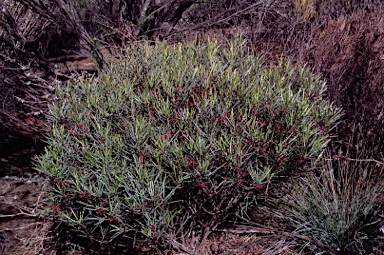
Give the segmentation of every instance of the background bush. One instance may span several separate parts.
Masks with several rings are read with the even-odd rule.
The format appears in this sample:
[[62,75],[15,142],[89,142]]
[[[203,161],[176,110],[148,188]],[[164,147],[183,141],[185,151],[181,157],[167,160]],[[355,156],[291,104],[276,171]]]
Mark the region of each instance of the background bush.
[[366,157],[383,158],[384,132],[382,128],[384,124],[383,105],[384,94],[383,85],[383,61],[384,47],[382,8],[374,8],[369,13],[357,12],[347,16],[342,16],[337,19],[329,21],[319,37],[315,42],[313,48],[310,52],[311,62],[317,72],[321,72],[328,83],[327,97],[345,110],[345,120],[338,128],[339,137],[342,142],[340,147],[345,151],[349,150],[349,154],[353,157],[357,157],[361,154]]
[[248,207],[256,205],[256,195],[264,193],[273,177],[301,171],[319,158],[330,138],[330,134],[341,113],[321,98],[326,86],[318,77],[312,75],[307,68],[292,65],[286,61],[281,60],[278,65],[269,67],[263,64],[262,58],[247,52],[244,41],[237,39],[229,44],[220,46],[215,42],[168,45],[162,42],[150,47],[147,43],[131,44],[127,50],[126,59],[110,67],[110,72],[102,77],[87,79],[80,77],[73,82],[57,87],[58,100],[51,108],[51,128],[45,155],[39,158],[38,169],[47,175],[52,182],[51,198],[54,204],[52,211],[57,219],[78,229],[101,242],[112,239],[119,235],[132,238],[147,238],[162,246],[170,240],[174,247],[181,238],[193,233],[203,239],[235,213],[245,213]]

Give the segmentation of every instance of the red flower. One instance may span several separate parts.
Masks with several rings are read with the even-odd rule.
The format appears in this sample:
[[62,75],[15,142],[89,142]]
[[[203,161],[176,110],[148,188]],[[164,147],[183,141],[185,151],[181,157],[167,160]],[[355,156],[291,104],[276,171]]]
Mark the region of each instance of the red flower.
[[298,163],[304,163],[308,162],[309,159],[307,158],[302,158],[304,159],[300,159],[299,158]]
[[75,135],[76,133],[76,131],[72,129],[71,129],[69,133],[71,135]]
[[257,184],[257,189],[264,189],[265,187],[265,185],[259,184],[258,186]]
[[102,215],[106,214],[106,211],[104,209],[98,208],[97,211],[97,215]]
[[109,220],[111,223],[116,222],[123,222],[120,218],[114,217],[109,217]]
[[57,183],[58,186],[61,187],[63,186],[63,182],[60,180],[58,180]]
[[246,171],[242,171],[239,167],[233,167],[233,169],[245,177],[249,175],[248,174]]
[[188,102],[188,106],[193,106],[197,103],[196,102],[195,100],[191,100]]
[[61,208],[58,206],[54,206],[52,207],[55,213],[59,213],[57,212],[61,211]]
[[177,188],[181,190],[182,189],[186,186],[179,185]]
[[149,158],[149,154],[145,154],[147,155],[140,155],[139,158],[139,162],[143,162],[144,159]]
[[233,167],[234,170],[240,173],[242,172],[240,168],[238,167]]
[[262,154],[265,156],[267,156],[267,153],[268,149],[269,148],[265,147],[260,148],[262,149]]
[[198,184],[198,187],[202,188],[207,187],[208,187],[208,182],[202,182]]
[[191,89],[191,93],[194,93],[199,91],[200,89],[197,87],[195,87]]
[[181,91],[180,90],[184,89],[185,85],[184,83],[181,87],[176,88],[177,91]]
[[321,127],[319,128],[321,132],[324,132],[325,130],[325,128],[323,127]]
[[62,199],[64,203],[67,202],[67,201],[69,197],[69,192],[68,192],[64,195],[62,195]]
[[259,123],[263,126],[261,127],[265,127],[268,126],[268,122],[266,121],[261,121]]
[[196,162],[194,160],[190,159],[186,160],[188,161],[188,165],[192,166],[192,167],[196,165]]
[[152,230],[150,231],[155,231],[156,229],[157,228],[153,225],[151,225],[150,229]]
[[181,118],[180,117],[180,115],[178,114],[171,114],[168,118],[170,119],[168,120],[173,120]]
[[81,199],[82,198],[84,198],[89,197],[89,193],[87,191],[86,193],[82,193],[77,196]]
[[80,124],[77,126],[79,129],[83,129],[85,127],[81,124]]
[[219,119],[218,123],[221,124],[222,124],[223,121],[227,119],[229,119],[227,118],[231,115],[228,113],[224,113]]
[[290,127],[289,132],[294,132],[295,130],[295,128],[294,127]]
[[284,163],[286,159],[286,156],[282,156],[278,158],[278,163],[281,164],[279,163]]

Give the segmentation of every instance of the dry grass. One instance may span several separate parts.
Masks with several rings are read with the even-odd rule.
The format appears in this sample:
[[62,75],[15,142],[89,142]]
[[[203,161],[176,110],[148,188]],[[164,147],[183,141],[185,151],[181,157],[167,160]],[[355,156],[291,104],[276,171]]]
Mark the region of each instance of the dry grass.
[[0,179],[0,188],[1,192],[0,197],[0,238],[3,244],[0,247],[2,254],[26,255],[49,254],[54,254],[54,251],[50,251],[46,244],[53,238],[50,234],[50,230],[53,224],[50,220],[46,218],[44,212],[48,204],[44,189],[46,188],[41,184],[43,180],[41,178],[35,179],[30,179],[14,177],[4,177]]

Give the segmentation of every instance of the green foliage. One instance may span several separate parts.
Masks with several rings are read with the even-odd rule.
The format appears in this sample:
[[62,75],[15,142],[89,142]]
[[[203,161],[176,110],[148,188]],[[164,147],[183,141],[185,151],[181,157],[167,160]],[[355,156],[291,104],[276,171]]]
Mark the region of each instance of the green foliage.
[[37,168],[48,176],[52,182],[51,198],[55,205],[52,210],[59,220],[80,229],[88,235],[97,236],[99,240],[109,240],[121,234],[137,238],[144,237],[159,242],[178,239],[192,229],[198,234],[205,235],[227,220],[230,213],[242,213],[248,208],[244,205],[255,205],[255,196],[263,191],[261,187],[275,176],[300,171],[320,157],[330,137],[329,133],[340,116],[340,112],[321,98],[326,86],[319,78],[312,75],[307,68],[293,65],[282,59],[278,65],[269,67],[262,62],[262,58],[254,55],[246,50],[245,42],[238,38],[227,45],[220,46],[216,41],[173,45],[158,42],[153,46],[143,43],[131,44],[127,50],[125,59],[111,67],[110,72],[102,77],[80,78],[68,84],[57,86],[58,102],[51,106],[51,130],[45,155],[39,157]]
[[305,178],[300,180],[293,188],[292,194],[286,197],[286,211],[283,212],[284,218],[288,219],[296,229],[295,232],[308,236],[315,240],[341,251],[346,252],[353,250],[357,250],[356,245],[359,241],[359,237],[358,233],[362,230],[365,224],[374,221],[379,211],[378,208],[383,206],[380,203],[384,191],[383,180],[383,166],[367,160],[355,161],[344,159],[333,160],[329,159],[322,164],[319,168],[320,174],[310,174]]

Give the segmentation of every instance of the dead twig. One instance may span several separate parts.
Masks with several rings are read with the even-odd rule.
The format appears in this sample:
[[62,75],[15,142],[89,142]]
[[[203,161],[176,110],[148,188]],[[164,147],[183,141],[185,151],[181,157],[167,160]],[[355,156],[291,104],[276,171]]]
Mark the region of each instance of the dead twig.
[[384,166],[384,162],[379,161],[375,159],[353,159],[345,156],[339,155],[335,156],[333,156],[331,160],[335,160],[342,159],[350,161],[359,162],[371,162],[376,163],[377,166],[382,165]]

